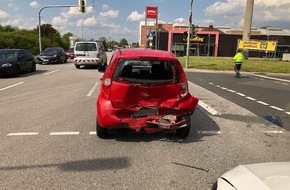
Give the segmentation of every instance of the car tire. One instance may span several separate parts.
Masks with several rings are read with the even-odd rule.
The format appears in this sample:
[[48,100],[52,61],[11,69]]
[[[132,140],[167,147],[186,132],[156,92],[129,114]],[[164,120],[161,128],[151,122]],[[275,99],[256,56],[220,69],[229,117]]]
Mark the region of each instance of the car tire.
[[35,72],[36,70],[36,63],[34,62],[31,67],[30,72]]
[[186,115],[185,117],[187,125],[187,126],[184,127],[176,130],[176,135],[181,138],[186,138],[190,133],[191,124],[190,115]]
[[18,64],[15,68],[14,72],[14,76],[17,77],[21,74],[21,70],[19,65]]
[[59,56],[57,59],[57,63],[59,64],[62,63],[61,58]]
[[107,129],[108,128],[105,128],[101,127],[97,120],[96,121],[96,132],[98,137],[102,139],[106,138],[108,136]]
[[80,69],[80,65],[76,65],[74,66],[78,69]]

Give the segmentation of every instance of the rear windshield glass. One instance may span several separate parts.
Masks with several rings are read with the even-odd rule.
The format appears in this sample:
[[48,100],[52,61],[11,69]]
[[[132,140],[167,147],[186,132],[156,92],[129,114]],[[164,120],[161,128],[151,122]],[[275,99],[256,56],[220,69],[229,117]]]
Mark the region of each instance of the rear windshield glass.
[[10,50],[0,50],[0,58],[5,58],[14,59],[18,57],[18,51]]
[[118,65],[116,70],[114,74],[114,79],[117,80],[121,81],[123,80],[127,81],[142,82],[162,82],[173,81],[175,78],[175,72],[174,63],[170,61],[150,60],[121,60]]
[[97,48],[95,43],[77,43],[76,46],[75,50],[78,51],[97,51]]

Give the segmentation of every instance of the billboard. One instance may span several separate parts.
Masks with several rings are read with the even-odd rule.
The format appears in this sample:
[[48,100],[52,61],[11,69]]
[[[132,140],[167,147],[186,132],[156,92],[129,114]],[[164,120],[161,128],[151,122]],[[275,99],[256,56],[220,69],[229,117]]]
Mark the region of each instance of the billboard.
[[149,18],[156,19],[158,14],[158,7],[154,7],[148,6],[146,8],[146,18]]
[[277,43],[277,41],[267,41],[251,40],[239,40],[238,45],[238,49],[243,49],[254,50],[271,51],[276,51]]

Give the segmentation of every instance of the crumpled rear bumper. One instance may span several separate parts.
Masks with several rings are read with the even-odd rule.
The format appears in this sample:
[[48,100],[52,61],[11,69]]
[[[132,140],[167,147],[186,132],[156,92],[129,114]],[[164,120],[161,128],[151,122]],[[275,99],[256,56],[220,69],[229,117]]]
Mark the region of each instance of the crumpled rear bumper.
[[181,128],[187,126],[185,116],[192,115],[198,103],[198,99],[194,97],[189,94],[189,96],[183,99],[174,107],[170,107],[171,104],[166,107],[166,103],[162,102],[162,107],[153,107],[158,109],[158,114],[147,115],[143,115],[139,117],[135,117],[132,114],[137,112],[142,109],[152,109],[149,107],[137,107],[115,108],[113,107],[110,101],[101,96],[98,98],[97,105],[97,113],[96,117],[100,126],[106,128],[129,128],[134,130],[139,131],[143,129],[157,129],[155,130],[176,129]]

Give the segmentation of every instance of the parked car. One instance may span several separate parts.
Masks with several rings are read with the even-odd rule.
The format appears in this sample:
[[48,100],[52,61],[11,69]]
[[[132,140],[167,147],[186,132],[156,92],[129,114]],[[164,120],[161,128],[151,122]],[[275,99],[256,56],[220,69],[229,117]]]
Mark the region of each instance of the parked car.
[[0,49],[0,74],[11,74],[9,75],[19,76],[22,72],[29,71],[33,72],[36,71],[36,62],[34,56],[29,50],[23,49]]
[[108,134],[108,129],[125,128],[137,131],[154,132],[159,132],[165,130],[176,130],[176,135],[182,138],[189,136],[191,125],[191,116],[195,110],[199,99],[192,96],[188,90],[188,82],[181,64],[175,55],[166,51],[146,49],[128,49],[124,48],[115,50],[110,62],[108,66],[102,65],[98,70],[104,73],[101,82],[99,94],[96,103],[96,126],[97,136],[101,138],[106,138]]
[[49,63],[58,63],[67,62],[67,58],[66,53],[64,49],[60,47],[46,47],[43,52],[41,52],[37,58],[38,63],[40,64]]
[[212,189],[215,190],[283,190],[290,189],[290,162],[267,162],[263,163],[258,163],[254,164],[242,165],[238,166],[222,175],[214,185]]
[[70,59],[74,59],[75,58],[74,49],[75,48],[69,48],[66,52],[67,58]]
[[78,69],[82,66],[96,66],[107,65],[107,55],[105,51],[105,49],[102,43],[103,42],[91,42],[85,41],[87,42],[76,42],[75,44],[74,51],[75,55],[74,62],[76,68]]

